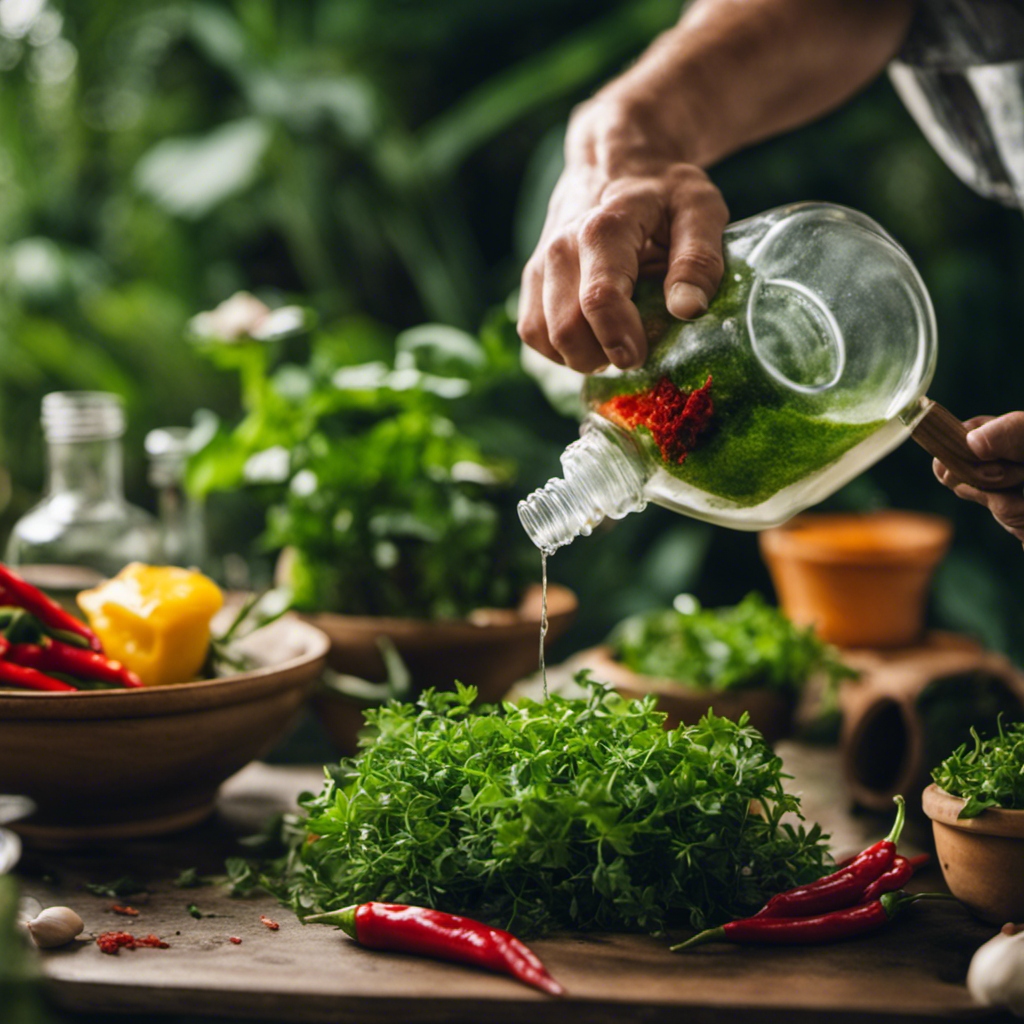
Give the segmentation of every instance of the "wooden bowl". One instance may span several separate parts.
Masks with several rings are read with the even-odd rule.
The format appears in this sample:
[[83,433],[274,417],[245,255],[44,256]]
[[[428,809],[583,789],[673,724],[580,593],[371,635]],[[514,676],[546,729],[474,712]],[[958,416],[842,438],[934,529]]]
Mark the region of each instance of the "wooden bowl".
[[135,690],[108,690],[51,693],[16,690],[0,690],[0,792],[22,793],[36,802],[36,813],[12,826],[28,841],[45,846],[157,835],[193,825],[211,813],[220,782],[268,750],[289,727],[325,663],[329,642],[317,628],[288,615],[252,634],[238,645],[260,667],[223,678]]
[[924,790],[922,804],[925,814],[931,819],[937,855],[949,890],[977,916],[993,925],[1024,920],[1024,810],[986,809],[975,818],[957,819],[966,800],[949,794],[933,783]]
[[934,571],[948,548],[952,534],[951,522],[941,517],[902,511],[889,510],[865,513],[806,513],[759,535],[759,545],[784,612],[796,625],[814,626],[821,639],[841,647],[893,648],[915,644],[923,635],[927,593]]
[[608,645],[599,645],[578,655],[581,667],[591,668],[594,679],[608,684],[625,697],[636,699],[649,695],[655,695],[657,709],[667,715],[665,726],[670,729],[695,723],[710,710],[717,716],[737,720],[744,711],[749,714],[751,724],[761,732],[770,746],[791,732],[795,704],[795,695],[774,688],[754,687],[714,692],[687,687],[674,680],[637,674],[615,659]]
[[[479,703],[491,703],[500,700],[513,684],[538,669],[540,647],[541,587],[530,586],[516,609],[481,609],[465,619],[443,620],[362,617],[325,613],[304,616],[331,639],[327,665],[336,672],[376,683],[386,678],[386,669],[377,638],[390,639],[408,669],[414,694],[428,688],[452,690],[455,680],[477,688]],[[356,751],[356,735],[363,725],[363,710],[369,702],[330,690],[319,689],[312,704],[330,738],[343,754],[350,755]],[[578,605],[575,594],[566,587],[549,583],[547,595],[548,627],[545,646],[564,633],[575,615]]]

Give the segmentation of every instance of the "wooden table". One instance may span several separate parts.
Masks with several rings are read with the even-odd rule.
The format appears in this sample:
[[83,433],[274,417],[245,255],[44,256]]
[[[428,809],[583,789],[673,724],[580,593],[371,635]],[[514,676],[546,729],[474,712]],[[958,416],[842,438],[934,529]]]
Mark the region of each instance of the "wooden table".
[[[449,1024],[529,1021],[533,1024],[681,1021],[911,1022],[950,1019],[1013,1020],[974,1005],[963,984],[971,954],[996,930],[971,918],[958,903],[911,905],[903,918],[881,933],[833,946],[780,948],[703,947],[684,955],[669,953],[666,939],[623,935],[561,935],[532,944],[569,995],[554,1001],[511,980],[461,966],[361,949],[334,928],[302,924],[270,898],[231,899],[220,885],[186,890],[171,884],[183,868],[221,874],[225,855],[238,852],[236,838],[259,827],[274,811],[291,808],[297,792],[321,787],[320,768],[256,764],[233,777],[223,788],[217,817],[199,828],[162,840],[120,844],[105,850],[30,853],[19,868],[25,892],[47,905],[61,903],[74,907],[86,921],[86,936],[71,947],[42,953],[42,971],[57,1005],[76,1012],[203,1015],[286,1022]],[[852,815],[843,797],[835,751],[783,743],[779,748],[808,817],[831,833],[837,853],[858,848],[889,828],[885,819]],[[171,945],[168,949],[138,949],[107,956],[91,939],[107,929],[157,934]],[[116,900],[87,891],[85,881],[107,882],[127,874],[145,883],[149,894]],[[119,901],[139,910],[138,917],[121,916],[112,909]],[[941,888],[941,877],[934,871],[916,885]],[[280,923],[274,932],[259,920],[263,914]],[[917,850],[912,826],[905,848]]]

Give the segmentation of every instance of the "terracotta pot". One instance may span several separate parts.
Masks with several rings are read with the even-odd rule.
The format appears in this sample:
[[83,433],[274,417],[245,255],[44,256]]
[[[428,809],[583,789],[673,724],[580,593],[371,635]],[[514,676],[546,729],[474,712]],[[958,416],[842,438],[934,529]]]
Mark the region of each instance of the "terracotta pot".
[[[541,587],[530,586],[516,609],[481,609],[464,620],[432,620],[362,617],[323,613],[304,616],[331,639],[327,665],[337,673],[376,683],[386,678],[386,669],[377,638],[386,637],[393,643],[409,671],[414,693],[429,688],[452,689],[456,680],[477,687],[479,702],[498,702],[513,684],[538,669],[541,613]],[[322,689],[314,696],[314,708],[335,745],[345,754],[355,753],[357,732],[363,727],[363,710],[384,698],[373,700]],[[577,599],[570,589],[552,583],[548,588],[548,626],[545,647],[565,632],[577,611]]]
[[744,712],[749,713],[751,724],[760,731],[770,745],[789,734],[792,726],[795,703],[795,696],[776,689],[752,687],[715,693],[687,687],[673,680],[637,674],[614,658],[608,645],[600,645],[577,655],[581,667],[591,668],[595,680],[610,684],[617,692],[628,698],[637,699],[653,694],[656,698],[657,709],[667,715],[665,724],[668,729],[696,723],[708,710],[719,716],[735,720]]
[[[918,792],[927,784],[931,770],[960,743],[969,740],[968,726],[993,718],[1000,706],[1014,717],[1024,717],[1024,675],[1005,657],[985,650],[972,639],[948,633],[929,633],[920,645],[895,651],[844,651],[844,660],[861,675],[843,684],[839,693],[842,713],[841,752],[844,777],[853,798],[862,807],[883,812],[891,809],[894,795]],[[954,720],[955,734],[944,743],[935,725],[944,716]]]
[[834,514],[811,513],[798,516],[783,526],[762,532],[758,540],[783,610],[798,625],[812,625],[824,641],[843,647],[894,648],[913,644],[922,638],[927,591],[935,569],[947,550],[953,533],[950,522],[940,517],[908,512],[885,511],[868,513]]
[[974,818],[961,819],[957,817],[965,803],[964,799],[953,796],[933,783],[924,790],[922,804],[925,814],[931,819],[937,855],[949,890],[979,917],[994,925],[1024,920],[1024,810],[987,809]]
[[319,630],[288,615],[253,633],[238,645],[261,667],[223,678],[133,690],[101,690],[73,692],[0,691],[0,792],[24,793],[35,803],[37,811],[12,827],[37,844],[60,845],[158,835],[193,825],[212,812],[218,787],[226,778],[266,751],[285,733],[301,709],[324,664],[329,641]]

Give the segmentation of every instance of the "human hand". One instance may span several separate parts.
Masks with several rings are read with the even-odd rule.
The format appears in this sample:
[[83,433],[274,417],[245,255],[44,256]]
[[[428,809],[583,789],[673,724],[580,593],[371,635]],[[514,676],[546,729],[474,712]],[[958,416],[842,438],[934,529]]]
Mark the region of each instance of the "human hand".
[[591,101],[574,116],[567,135],[565,169],[554,189],[540,241],[523,271],[519,305],[519,334],[525,343],[547,357],[580,372],[593,372],[611,363],[623,369],[641,366],[647,355],[647,342],[638,311],[631,298],[639,275],[663,273],[667,308],[680,320],[700,316],[717,289],[723,270],[721,238],[729,216],[723,197],[699,167],[675,159],[612,103]]
[[1024,411],[1014,411],[998,417],[980,416],[964,421],[968,431],[965,441],[978,458],[992,463],[982,471],[991,476],[991,488],[982,489],[960,482],[950,469],[937,459],[933,463],[933,470],[938,480],[963,499],[976,502],[986,507],[1001,526],[1024,544],[1024,427]]

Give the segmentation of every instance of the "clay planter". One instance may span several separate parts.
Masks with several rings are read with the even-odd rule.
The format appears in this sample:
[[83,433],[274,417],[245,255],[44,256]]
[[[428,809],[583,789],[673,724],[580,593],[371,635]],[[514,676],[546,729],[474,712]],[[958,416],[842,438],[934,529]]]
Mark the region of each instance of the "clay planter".
[[695,723],[710,710],[716,715],[735,720],[744,712],[749,713],[751,724],[761,732],[770,746],[791,732],[795,702],[794,695],[776,689],[751,687],[714,693],[686,687],[673,680],[637,674],[614,658],[608,645],[599,645],[578,655],[580,666],[590,668],[594,679],[610,685],[617,692],[628,698],[637,699],[653,694],[656,698],[657,709],[667,715],[665,723],[667,729]]
[[883,511],[869,513],[829,514],[811,513],[798,516],[785,525],[761,533],[758,540],[783,610],[796,625],[813,625],[821,639],[841,647],[893,648],[914,644],[922,638],[927,591],[934,571],[951,541],[951,524],[943,518],[909,512]]
[[[452,690],[455,680],[477,688],[480,703],[498,702],[513,684],[538,669],[542,594],[538,584],[530,587],[516,609],[482,609],[463,620],[432,620],[362,617],[325,613],[312,614],[304,617],[330,637],[329,667],[337,673],[376,683],[386,678],[386,669],[377,638],[386,636],[393,644],[408,669],[414,693],[429,688]],[[313,706],[333,742],[345,755],[356,752],[356,734],[363,725],[363,710],[378,701],[322,689],[314,697]],[[577,610],[577,597],[564,586],[548,585],[548,628],[545,647],[567,630]]]
[[0,690],[0,792],[22,793],[34,802],[37,811],[12,826],[25,839],[41,845],[62,845],[159,835],[193,825],[211,813],[218,788],[226,778],[269,750],[291,725],[323,668],[329,641],[318,629],[287,615],[239,641],[239,648],[251,656],[259,667],[228,677],[141,689],[54,692]]
[[922,800],[924,812],[931,819],[937,855],[949,890],[979,917],[993,925],[1024,920],[1024,810],[987,809],[974,818],[959,820],[957,816],[966,800],[951,795],[933,783],[925,789]]
[[[844,651],[844,660],[861,674],[859,678],[843,683],[839,693],[843,720],[841,738],[842,769],[848,787],[856,803],[869,810],[890,811],[894,795],[918,793],[928,782],[930,770],[960,743],[969,740],[965,727],[977,721],[975,708],[990,706],[989,713],[1002,706],[1016,718],[1024,714],[1024,675],[1004,656],[985,650],[972,640],[949,633],[929,633],[921,644],[896,651]],[[943,747],[928,712],[929,700],[934,708],[957,701],[951,714],[961,723],[959,729],[964,734]]]

